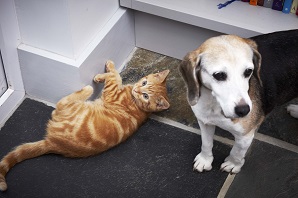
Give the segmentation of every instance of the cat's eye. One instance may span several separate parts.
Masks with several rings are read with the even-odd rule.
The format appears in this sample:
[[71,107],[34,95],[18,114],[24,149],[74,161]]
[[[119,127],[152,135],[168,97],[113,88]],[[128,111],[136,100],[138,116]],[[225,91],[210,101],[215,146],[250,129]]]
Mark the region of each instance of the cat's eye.
[[145,80],[142,82],[142,86],[145,86],[147,84],[147,80]]
[[252,74],[253,70],[251,69],[247,69],[243,72],[245,73],[243,74],[245,78],[251,77],[249,76]]
[[212,76],[218,81],[225,81],[227,78],[227,74],[224,72],[215,72]]
[[144,99],[148,100],[149,99],[149,95],[147,93],[143,93],[143,95]]

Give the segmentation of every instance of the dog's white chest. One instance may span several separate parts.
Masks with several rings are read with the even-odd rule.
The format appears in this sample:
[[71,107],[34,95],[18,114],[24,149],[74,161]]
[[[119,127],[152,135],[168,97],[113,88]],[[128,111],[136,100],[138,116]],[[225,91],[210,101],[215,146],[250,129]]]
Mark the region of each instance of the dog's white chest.
[[235,133],[239,133],[245,132],[243,128],[240,124],[232,122],[231,119],[229,119],[223,116],[221,107],[214,97],[210,93],[204,93],[203,89],[200,99],[199,100],[197,104],[191,107],[197,119],[204,123],[204,124],[217,126],[234,134]]

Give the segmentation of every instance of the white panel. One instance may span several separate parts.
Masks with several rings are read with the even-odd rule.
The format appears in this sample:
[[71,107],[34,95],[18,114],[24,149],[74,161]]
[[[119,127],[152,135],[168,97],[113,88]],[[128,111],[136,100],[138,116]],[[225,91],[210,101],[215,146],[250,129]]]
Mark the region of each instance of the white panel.
[[109,20],[117,10],[119,8],[119,4],[118,0],[83,0],[85,1],[77,0],[49,0],[51,1],[43,0],[15,0],[17,11],[18,19],[20,26],[22,41],[25,44],[65,56],[69,58],[76,59],[79,55],[86,47],[100,30]]
[[[98,73],[104,71],[104,64],[108,59],[112,59],[119,66],[124,62],[135,46],[134,34],[133,13],[121,8],[117,10],[117,11],[109,21],[88,46],[77,60],[70,59],[56,54],[29,46],[23,44],[19,46],[19,55],[26,92],[29,96],[55,103],[64,96],[83,87],[88,84],[93,84],[92,79]],[[100,85],[95,86],[96,95],[98,95],[100,91]]]
[[136,44],[138,48],[139,47],[147,49],[166,55],[180,59],[182,59],[186,54],[188,52],[195,49],[203,42],[207,39],[214,36],[220,35],[221,33],[209,30],[182,23],[156,16],[147,14],[140,12],[136,12],[135,15]]
[[109,59],[114,61],[116,65],[116,69],[120,68],[124,61],[130,53],[135,47],[135,39],[134,16],[133,11],[127,9],[119,8],[117,11],[105,26],[96,36],[92,43],[91,42],[81,55],[76,61],[76,66],[80,68],[83,81],[86,82],[91,83],[92,77],[90,79],[90,75],[95,75],[93,73],[104,72],[104,66],[105,62]]
[[78,62],[80,69],[81,79],[84,84],[92,84],[94,75],[98,73],[102,73],[105,72],[104,63],[109,59],[115,62],[116,69],[119,70],[122,65],[128,56],[135,47],[134,21],[134,17],[132,11],[120,8],[117,12],[105,27],[95,40],[94,46],[90,45],[88,50],[85,51],[89,54],[86,59],[83,56]]
[[49,0],[51,1],[43,0],[15,0],[16,8],[21,36],[23,43],[38,48],[42,49],[68,57],[73,58],[73,48],[72,41],[71,28],[67,8],[67,0]]
[[68,0],[69,19],[71,24],[71,28],[72,40],[74,51],[74,58],[77,58],[80,54],[86,47],[95,37],[98,33],[103,27],[112,17],[115,13],[119,7],[119,3],[118,0],[83,0],[85,1],[79,0]]
[[77,67],[60,62],[56,60],[50,59],[35,53],[35,54],[30,51],[24,51],[25,47],[19,50],[19,55],[21,67],[25,88],[27,94],[50,102],[54,102],[58,101],[62,97],[76,90],[81,89],[82,85],[79,79],[79,72]]

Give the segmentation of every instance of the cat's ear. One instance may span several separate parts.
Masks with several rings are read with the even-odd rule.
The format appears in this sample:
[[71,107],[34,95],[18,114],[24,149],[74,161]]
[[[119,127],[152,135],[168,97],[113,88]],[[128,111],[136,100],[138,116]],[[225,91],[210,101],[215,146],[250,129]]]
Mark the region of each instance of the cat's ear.
[[164,70],[164,71],[154,74],[154,76],[159,82],[163,83],[167,77],[170,71],[168,70]]
[[166,99],[162,96],[160,96],[157,101],[157,110],[164,110],[169,108],[170,106],[169,102],[166,100],[168,99]]

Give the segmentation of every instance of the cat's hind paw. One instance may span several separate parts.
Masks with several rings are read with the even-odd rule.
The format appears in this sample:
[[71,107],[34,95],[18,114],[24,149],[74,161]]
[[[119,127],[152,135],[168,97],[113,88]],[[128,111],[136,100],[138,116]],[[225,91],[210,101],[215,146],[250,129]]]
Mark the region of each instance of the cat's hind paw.
[[79,91],[77,93],[81,95],[85,95],[88,99],[93,93],[93,87],[90,85],[88,85],[84,87]]
[[93,92],[93,87],[90,85],[86,85],[86,86],[82,88],[82,91],[90,93]]

